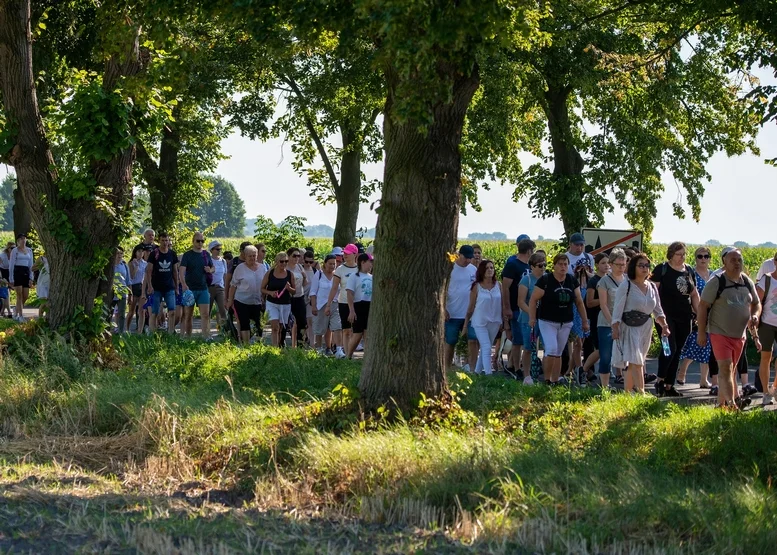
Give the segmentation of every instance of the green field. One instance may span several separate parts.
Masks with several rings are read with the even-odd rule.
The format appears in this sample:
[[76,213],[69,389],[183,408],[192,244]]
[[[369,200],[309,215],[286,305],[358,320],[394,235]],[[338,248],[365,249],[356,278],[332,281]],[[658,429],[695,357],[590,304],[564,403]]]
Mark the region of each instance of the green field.
[[322,358],[308,351],[282,351],[262,346],[246,348],[166,337],[133,337],[79,350],[56,340],[24,339],[18,327],[0,339],[5,348],[0,375],[0,461],[0,552],[289,553],[347,552],[630,553],[770,553],[777,540],[777,500],[772,483],[777,470],[777,412],[724,413],[707,407],[685,408],[649,397],[525,386],[499,378],[448,376],[461,406],[445,410],[431,403],[406,420],[391,422],[361,414],[355,392],[360,363]]

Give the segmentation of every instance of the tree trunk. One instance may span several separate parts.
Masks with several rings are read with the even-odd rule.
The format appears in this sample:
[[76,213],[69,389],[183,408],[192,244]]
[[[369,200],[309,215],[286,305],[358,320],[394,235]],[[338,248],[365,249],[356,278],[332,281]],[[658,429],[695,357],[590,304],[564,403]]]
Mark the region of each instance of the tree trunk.
[[545,108],[553,153],[554,163],[553,177],[556,190],[554,197],[557,201],[559,211],[567,238],[573,233],[578,232],[588,223],[587,211],[584,201],[584,184],[583,171],[586,164],[574,143],[568,105],[569,89],[565,87],[555,87],[551,86],[545,94],[546,100]]
[[416,407],[421,394],[435,398],[448,394],[443,351],[445,294],[452,266],[448,253],[455,251],[461,195],[461,156],[459,148],[466,111],[479,84],[478,69],[463,75],[454,69],[440,67],[440,74],[452,82],[452,96],[450,102],[432,107],[433,121],[428,125],[426,133],[419,131],[421,122],[411,119],[399,123],[395,108],[394,96],[398,83],[396,74],[390,72],[387,79],[388,91],[384,123],[386,157],[384,173],[384,183],[375,244],[374,293],[370,318],[370,345],[366,352],[359,385],[366,408],[374,409],[384,404],[406,411]]
[[179,131],[169,122],[163,129],[159,160],[158,164],[153,160],[143,145],[138,147],[138,158],[143,176],[149,192],[152,228],[158,231],[170,231],[178,216],[178,209],[175,201],[175,197],[178,190],[180,137]]
[[[16,171],[19,189],[29,209],[34,226],[38,232],[49,259],[51,272],[50,323],[55,329],[68,322],[80,306],[89,313],[93,308],[101,280],[110,264],[109,257],[118,241],[119,228],[117,221],[125,216],[131,205],[131,168],[134,155],[133,146],[120,152],[110,161],[91,161],[90,172],[97,182],[100,202],[110,205],[110,210],[103,209],[93,200],[64,200],[60,194],[54,160],[47,140],[35,90],[32,57],[32,38],[30,26],[30,0],[0,0],[0,85],[6,114],[16,127],[15,143],[8,158]],[[120,77],[134,75],[140,70],[139,47],[139,29],[135,29],[134,38],[121,59],[114,55],[107,60],[102,87],[107,91],[113,91]]]
[[28,205],[25,201],[20,189],[17,185],[13,192],[14,201],[14,205],[12,209],[13,217],[14,239],[20,235],[28,235],[31,228],[31,216]]
[[342,131],[343,151],[340,168],[340,182],[336,190],[337,215],[332,246],[344,246],[355,241],[357,223],[360,205],[361,193],[361,166],[362,146],[356,143],[353,132]]

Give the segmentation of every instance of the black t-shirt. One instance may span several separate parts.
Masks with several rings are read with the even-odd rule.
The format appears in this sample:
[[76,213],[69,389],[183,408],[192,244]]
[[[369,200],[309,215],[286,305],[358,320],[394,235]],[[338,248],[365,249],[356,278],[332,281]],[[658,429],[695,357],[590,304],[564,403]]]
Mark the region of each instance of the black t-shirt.
[[151,283],[154,290],[164,293],[175,289],[175,285],[173,275],[175,271],[175,266],[179,261],[175,251],[169,250],[165,253],[158,249],[149,255],[148,263],[152,266]]
[[659,296],[663,310],[668,319],[689,320],[693,319],[693,314],[690,296],[695,287],[695,275],[687,264],[682,272],[673,269],[667,262],[657,265],[650,277],[651,281],[659,284]]
[[293,286],[294,285],[292,272],[286,270],[286,278],[279,278],[275,276],[274,270],[270,270],[269,277],[266,289],[270,291],[284,291],[279,298],[277,295],[267,295],[267,301],[269,302],[282,305],[291,304],[291,295],[288,290],[284,290],[287,283]]
[[514,312],[514,317],[517,318],[520,309],[517,302],[518,298],[518,288],[521,278],[525,275],[530,272],[530,265],[518,259],[514,256],[511,256],[506,263],[502,273],[502,279],[508,278],[513,280],[509,288],[509,298],[511,310]]
[[[597,321],[600,310],[599,306],[591,308],[586,304],[587,316],[593,328],[597,326]],[[594,300],[599,298],[597,287],[599,282],[602,279],[599,275],[595,275],[590,279],[588,280],[587,287],[587,291],[593,290]]]
[[239,258],[240,257],[236,257],[232,259],[229,273],[233,274],[235,270],[238,266],[244,262],[245,261]]
[[546,292],[541,299],[538,314],[538,319],[559,323],[565,323],[573,321],[573,308],[575,301],[575,291],[579,286],[578,280],[571,275],[567,274],[562,282],[558,281],[553,274],[546,274],[539,278],[535,286],[536,287]]

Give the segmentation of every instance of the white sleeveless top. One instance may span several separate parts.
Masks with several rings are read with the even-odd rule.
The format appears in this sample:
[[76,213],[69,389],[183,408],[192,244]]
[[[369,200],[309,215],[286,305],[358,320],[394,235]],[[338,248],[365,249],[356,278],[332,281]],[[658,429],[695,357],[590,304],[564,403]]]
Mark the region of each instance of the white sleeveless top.
[[485,326],[490,323],[500,323],[502,320],[502,311],[501,288],[498,284],[489,290],[477,283],[477,300],[471,320],[472,326]]

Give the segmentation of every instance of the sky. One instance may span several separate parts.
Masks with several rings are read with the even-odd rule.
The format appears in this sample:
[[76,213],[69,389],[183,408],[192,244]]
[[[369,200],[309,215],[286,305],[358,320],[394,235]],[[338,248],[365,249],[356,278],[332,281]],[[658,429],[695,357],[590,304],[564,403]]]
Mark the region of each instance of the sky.
[[[764,159],[777,158],[777,125],[770,123],[760,133],[757,141],[761,151],[760,157],[749,154],[732,158],[718,153],[708,162],[707,169],[712,178],[703,196],[701,217],[698,223],[688,217],[681,221],[672,214],[672,203],[678,199],[678,187],[670,176],[664,179],[665,191],[660,202],[653,237],[656,242],[669,242],[677,240],[698,244],[714,238],[724,244],[740,241],[757,244],[769,241],[777,242],[777,214],[772,211],[771,203],[777,201],[777,168],[765,164]],[[224,151],[230,158],[221,162],[217,172],[233,183],[245,203],[247,218],[261,214],[277,221],[291,215],[305,217],[309,225],[326,224],[334,227],[336,209],[334,205],[321,206],[309,194],[305,179],[293,172],[291,146],[278,139],[260,143],[233,134],[222,143]],[[473,232],[505,232],[511,239],[525,232],[532,237],[560,238],[563,234],[563,227],[558,219],[545,220],[534,217],[526,204],[512,202],[512,186],[494,184],[489,191],[479,190],[480,214],[468,209],[468,216],[460,216],[458,236],[464,237]],[[375,227],[376,215],[367,204],[362,204],[357,227]],[[614,214],[608,214],[603,228],[628,229],[622,210],[616,210]],[[366,178],[382,178],[383,164],[374,164],[365,168]]]

